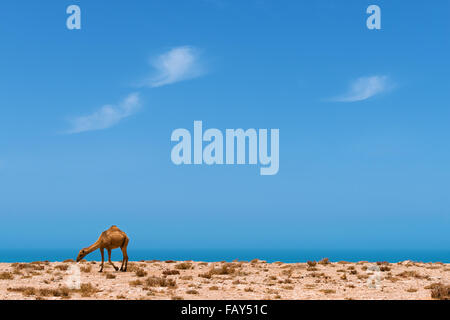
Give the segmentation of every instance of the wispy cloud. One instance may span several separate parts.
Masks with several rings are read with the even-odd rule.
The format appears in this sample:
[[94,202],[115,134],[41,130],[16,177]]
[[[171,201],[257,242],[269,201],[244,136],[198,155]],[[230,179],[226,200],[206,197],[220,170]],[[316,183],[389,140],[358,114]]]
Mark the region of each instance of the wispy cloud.
[[100,108],[100,109],[89,115],[77,117],[70,119],[71,124],[71,128],[66,132],[71,134],[89,131],[106,129],[119,123],[123,119],[130,116],[138,111],[140,107],[140,99],[138,93],[132,93],[117,105],[106,105]]
[[152,62],[152,66],[156,69],[156,74],[146,81],[145,81],[144,86],[155,87],[159,87],[181,81],[198,77],[204,74],[205,70],[200,61],[199,50],[190,46],[181,46],[173,49],[159,56]]
[[353,102],[365,100],[370,98],[376,95],[386,91],[392,87],[392,84],[388,76],[371,76],[367,77],[362,77],[358,79],[351,83],[350,88],[346,94],[330,99],[333,101],[340,102]]

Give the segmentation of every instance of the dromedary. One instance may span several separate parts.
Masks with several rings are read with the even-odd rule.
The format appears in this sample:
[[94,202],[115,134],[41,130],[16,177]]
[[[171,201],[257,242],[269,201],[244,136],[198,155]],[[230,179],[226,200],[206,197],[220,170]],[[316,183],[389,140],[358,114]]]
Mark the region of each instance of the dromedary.
[[98,272],[102,272],[104,264],[104,249],[107,249],[108,253],[108,261],[114,268],[117,272],[118,268],[111,262],[111,249],[121,248],[123,256],[122,264],[120,270],[124,272],[127,270],[128,259],[127,252],[127,246],[129,242],[129,237],[122,231],[116,226],[114,225],[102,233],[99,238],[95,243],[88,247],[81,250],[78,255],[76,261],[78,262],[84,258],[85,256],[98,249],[100,249],[102,259],[100,271]]

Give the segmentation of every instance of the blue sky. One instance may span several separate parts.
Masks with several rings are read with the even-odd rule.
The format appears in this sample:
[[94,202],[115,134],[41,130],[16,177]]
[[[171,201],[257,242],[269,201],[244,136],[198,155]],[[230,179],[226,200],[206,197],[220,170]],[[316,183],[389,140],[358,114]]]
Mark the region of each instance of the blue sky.
[[[448,0],[431,5],[423,1],[261,1],[198,0],[184,1],[7,1],[3,1],[0,13],[0,232],[1,247],[76,248],[90,244],[108,227],[115,223],[131,236],[130,248],[225,248],[448,249],[450,220],[449,80],[450,25]],[[280,172],[273,176],[260,176],[258,166],[176,166],[170,161],[171,133],[175,128],[192,128],[194,120],[202,120],[205,128],[280,128]],[[382,30],[366,29],[366,9],[372,3],[382,7]],[[75,3],[82,9],[82,30],[66,29],[66,8]]]

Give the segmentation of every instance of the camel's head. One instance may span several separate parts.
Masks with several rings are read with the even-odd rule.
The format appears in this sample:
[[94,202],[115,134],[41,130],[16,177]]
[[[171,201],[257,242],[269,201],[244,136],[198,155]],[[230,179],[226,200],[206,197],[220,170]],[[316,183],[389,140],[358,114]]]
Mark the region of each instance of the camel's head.
[[87,253],[86,249],[81,249],[79,253],[76,260],[78,262],[82,260],[87,254]]

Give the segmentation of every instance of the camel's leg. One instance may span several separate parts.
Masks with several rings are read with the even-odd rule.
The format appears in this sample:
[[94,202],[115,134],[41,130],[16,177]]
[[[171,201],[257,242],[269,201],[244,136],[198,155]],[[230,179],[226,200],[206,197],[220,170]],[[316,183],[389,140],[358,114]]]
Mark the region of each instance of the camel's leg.
[[126,246],[124,246],[121,248],[123,256],[122,265],[120,269],[120,271],[121,271],[125,272],[127,269],[128,256],[127,255],[127,250]]
[[128,260],[127,249],[125,246],[125,255],[126,259],[125,263],[124,272],[128,271],[127,270]]
[[124,267],[125,259],[124,250],[123,252],[123,247],[121,247],[121,252],[122,250],[123,257],[120,269],[118,270],[123,271]]
[[113,264],[113,262],[111,260],[111,249],[107,249],[108,251],[108,262],[113,266],[116,271],[119,269]]
[[127,270],[128,261],[127,248],[129,240],[128,237],[124,245],[125,259],[125,263],[124,270],[122,271],[126,272]]
[[100,248],[101,256],[102,260],[101,264],[101,268],[100,268],[99,272],[102,272],[104,264],[104,248]]
[[126,238],[122,246],[120,247],[122,251],[123,256],[122,265],[120,269],[120,271],[126,272],[127,268],[128,261],[127,248],[129,240],[130,239]]

